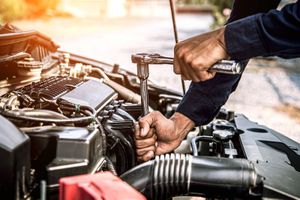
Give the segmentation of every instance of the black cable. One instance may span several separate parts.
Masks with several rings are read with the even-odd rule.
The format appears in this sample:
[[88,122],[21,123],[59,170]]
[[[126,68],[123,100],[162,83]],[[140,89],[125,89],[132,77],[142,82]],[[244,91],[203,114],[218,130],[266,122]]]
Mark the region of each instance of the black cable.
[[89,106],[82,105],[78,104],[76,104],[63,100],[59,99],[57,102],[59,108],[64,112],[64,111],[71,112],[80,113],[86,116],[95,116],[97,115],[99,111],[97,113],[95,109]]
[[198,149],[197,142],[203,141],[204,142],[218,142],[211,136],[198,136],[193,138],[192,137],[191,143],[191,147],[193,155],[194,156],[198,156]]

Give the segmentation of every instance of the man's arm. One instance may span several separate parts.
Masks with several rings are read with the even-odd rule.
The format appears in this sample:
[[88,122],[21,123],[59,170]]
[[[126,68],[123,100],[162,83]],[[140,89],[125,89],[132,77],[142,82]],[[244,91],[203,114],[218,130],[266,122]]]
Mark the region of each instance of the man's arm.
[[300,57],[300,2],[299,0],[295,3],[287,5],[280,11],[273,9],[266,13],[261,13],[244,18],[228,24],[225,30],[225,38],[227,51],[233,59],[248,59],[257,56],[277,56],[287,58]]
[[[234,4],[232,13],[230,18],[228,21],[229,23],[225,29],[225,45],[228,53],[231,58],[239,60],[248,59],[257,55],[272,55],[270,49],[276,49],[281,45],[287,45],[284,49],[288,46],[292,48],[294,53],[289,52],[289,56],[293,56],[297,50],[293,41],[290,41],[291,37],[289,36],[292,31],[297,35],[296,45],[300,45],[299,33],[293,29],[300,29],[299,18],[299,1],[295,4],[287,6],[281,11],[271,10],[269,9],[275,9],[280,1],[276,0],[272,1],[261,1],[257,0],[251,1],[237,0]],[[180,104],[177,110],[178,111],[192,120],[198,125],[206,124],[211,121],[218,112],[221,106],[225,104],[229,96],[236,88],[241,76],[239,75],[233,76],[218,74],[214,78],[207,81],[198,83],[192,82],[190,88]],[[279,23],[278,21],[284,21],[286,25],[279,28],[280,31],[273,34],[282,36],[281,37],[280,41],[289,40],[292,45],[282,44],[274,44],[276,42],[267,30],[276,29]],[[265,40],[270,44],[277,45],[277,47],[269,48],[261,47],[262,43],[261,39]],[[293,21],[295,24],[291,26],[289,21],[291,16],[295,17]],[[259,35],[256,29],[260,29],[262,33]],[[266,39],[262,39],[260,35],[264,35]],[[277,20],[273,19],[275,14]],[[248,64],[245,60],[244,65]],[[289,19],[285,18],[290,15]],[[280,55],[284,57],[288,55]],[[285,53],[286,49],[282,52]],[[279,53],[278,51],[273,53]],[[263,14],[268,11],[268,13]],[[259,27],[254,27],[256,25]]]
[[[188,132],[195,124],[202,125],[209,122],[216,115],[220,108],[226,101],[230,93],[234,91],[240,79],[240,75],[233,76],[217,74],[214,78],[208,81],[197,83],[193,82],[178,108],[177,112],[173,115],[171,119],[167,119],[156,111],[155,115],[151,113],[139,121],[140,128],[136,128],[136,139],[137,153],[140,160],[149,160],[154,156],[154,152],[157,154],[167,153],[177,147]],[[278,6],[279,0],[268,0],[262,2],[258,0],[247,1],[243,0],[235,0],[234,7],[229,22],[231,22],[250,15],[261,12],[265,12]],[[160,148],[157,148],[156,143],[158,143]],[[209,52],[209,48],[204,50]],[[214,38],[217,35],[213,35]]]

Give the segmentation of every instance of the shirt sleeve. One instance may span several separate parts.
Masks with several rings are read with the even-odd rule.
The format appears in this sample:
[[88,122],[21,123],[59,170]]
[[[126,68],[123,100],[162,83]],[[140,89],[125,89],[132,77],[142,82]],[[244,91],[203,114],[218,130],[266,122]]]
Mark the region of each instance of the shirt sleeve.
[[186,116],[193,121],[197,125],[203,125],[209,123],[215,116],[219,111],[221,107],[227,100],[231,92],[235,89],[238,82],[240,78],[240,75],[233,75],[217,74],[214,78],[207,81],[198,83],[192,82],[187,92],[183,98],[176,111]]
[[[190,119],[195,122],[196,125],[203,125],[209,123],[215,116],[218,113],[221,106],[225,104],[229,96],[236,88],[242,75],[233,75],[217,74],[213,79],[203,82],[196,83],[192,82],[186,94],[183,98],[176,111],[186,116]],[[248,16],[262,12],[266,12],[271,9],[277,7],[279,0],[266,0],[262,2],[261,0],[235,0],[230,18],[229,17],[228,23],[235,21]],[[242,65],[246,65],[248,61],[244,61]]]
[[295,3],[286,5],[281,11],[273,9],[266,13],[261,13],[250,16],[228,24],[225,29],[225,41],[228,54],[234,59],[240,59],[238,60],[248,59],[257,56],[277,56],[285,58],[294,58],[300,56],[300,0]]

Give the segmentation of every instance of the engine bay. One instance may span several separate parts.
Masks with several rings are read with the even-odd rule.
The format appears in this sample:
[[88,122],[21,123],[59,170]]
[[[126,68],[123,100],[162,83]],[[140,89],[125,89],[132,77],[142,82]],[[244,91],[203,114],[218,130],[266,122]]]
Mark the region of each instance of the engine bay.
[[[50,199],[57,199],[59,192],[59,178],[108,171],[120,177],[150,199],[166,199],[180,195],[191,195],[212,198],[263,198],[296,199],[300,198],[300,145],[279,133],[251,121],[244,116],[222,108],[215,120],[205,126],[194,128],[174,153],[158,157],[148,163],[140,164],[136,159],[134,136],[134,123],[137,122],[142,113],[139,91],[139,81],[136,75],[117,66],[58,50],[58,46],[49,38],[35,31],[23,32],[9,26],[2,28],[0,36],[0,67],[2,71],[0,78],[0,137],[1,173],[0,190],[6,199],[40,199],[45,196]],[[150,81],[148,86],[150,107],[161,112],[168,117],[174,113],[182,97],[180,93],[158,85]],[[149,172],[147,179],[139,177]]]

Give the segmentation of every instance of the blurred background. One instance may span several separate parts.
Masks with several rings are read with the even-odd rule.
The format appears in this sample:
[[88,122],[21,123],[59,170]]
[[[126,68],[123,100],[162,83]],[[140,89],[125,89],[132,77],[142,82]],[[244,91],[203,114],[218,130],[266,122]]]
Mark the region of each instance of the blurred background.
[[[173,56],[174,40],[170,9],[168,0],[0,0],[0,24],[11,23],[23,30],[37,30],[51,37],[63,50],[93,58],[113,64],[115,63],[130,71],[135,72],[135,67],[130,60],[131,54],[141,52],[158,53],[168,56]],[[300,59],[285,60],[275,57],[271,58],[256,58],[251,60],[245,72],[237,90],[230,98],[225,107],[245,115],[250,119],[282,133],[300,142]],[[180,41],[205,32],[224,24],[231,11],[232,0],[176,0],[177,22]],[[171,66],[153,66],[150,71],[150,77],[157,83],[176,90],[181,91],[180,77],[174,75]],[[280,7],[292,1],[287,0],[282,2]],[[186,82],[187,87],[190,82]]]

